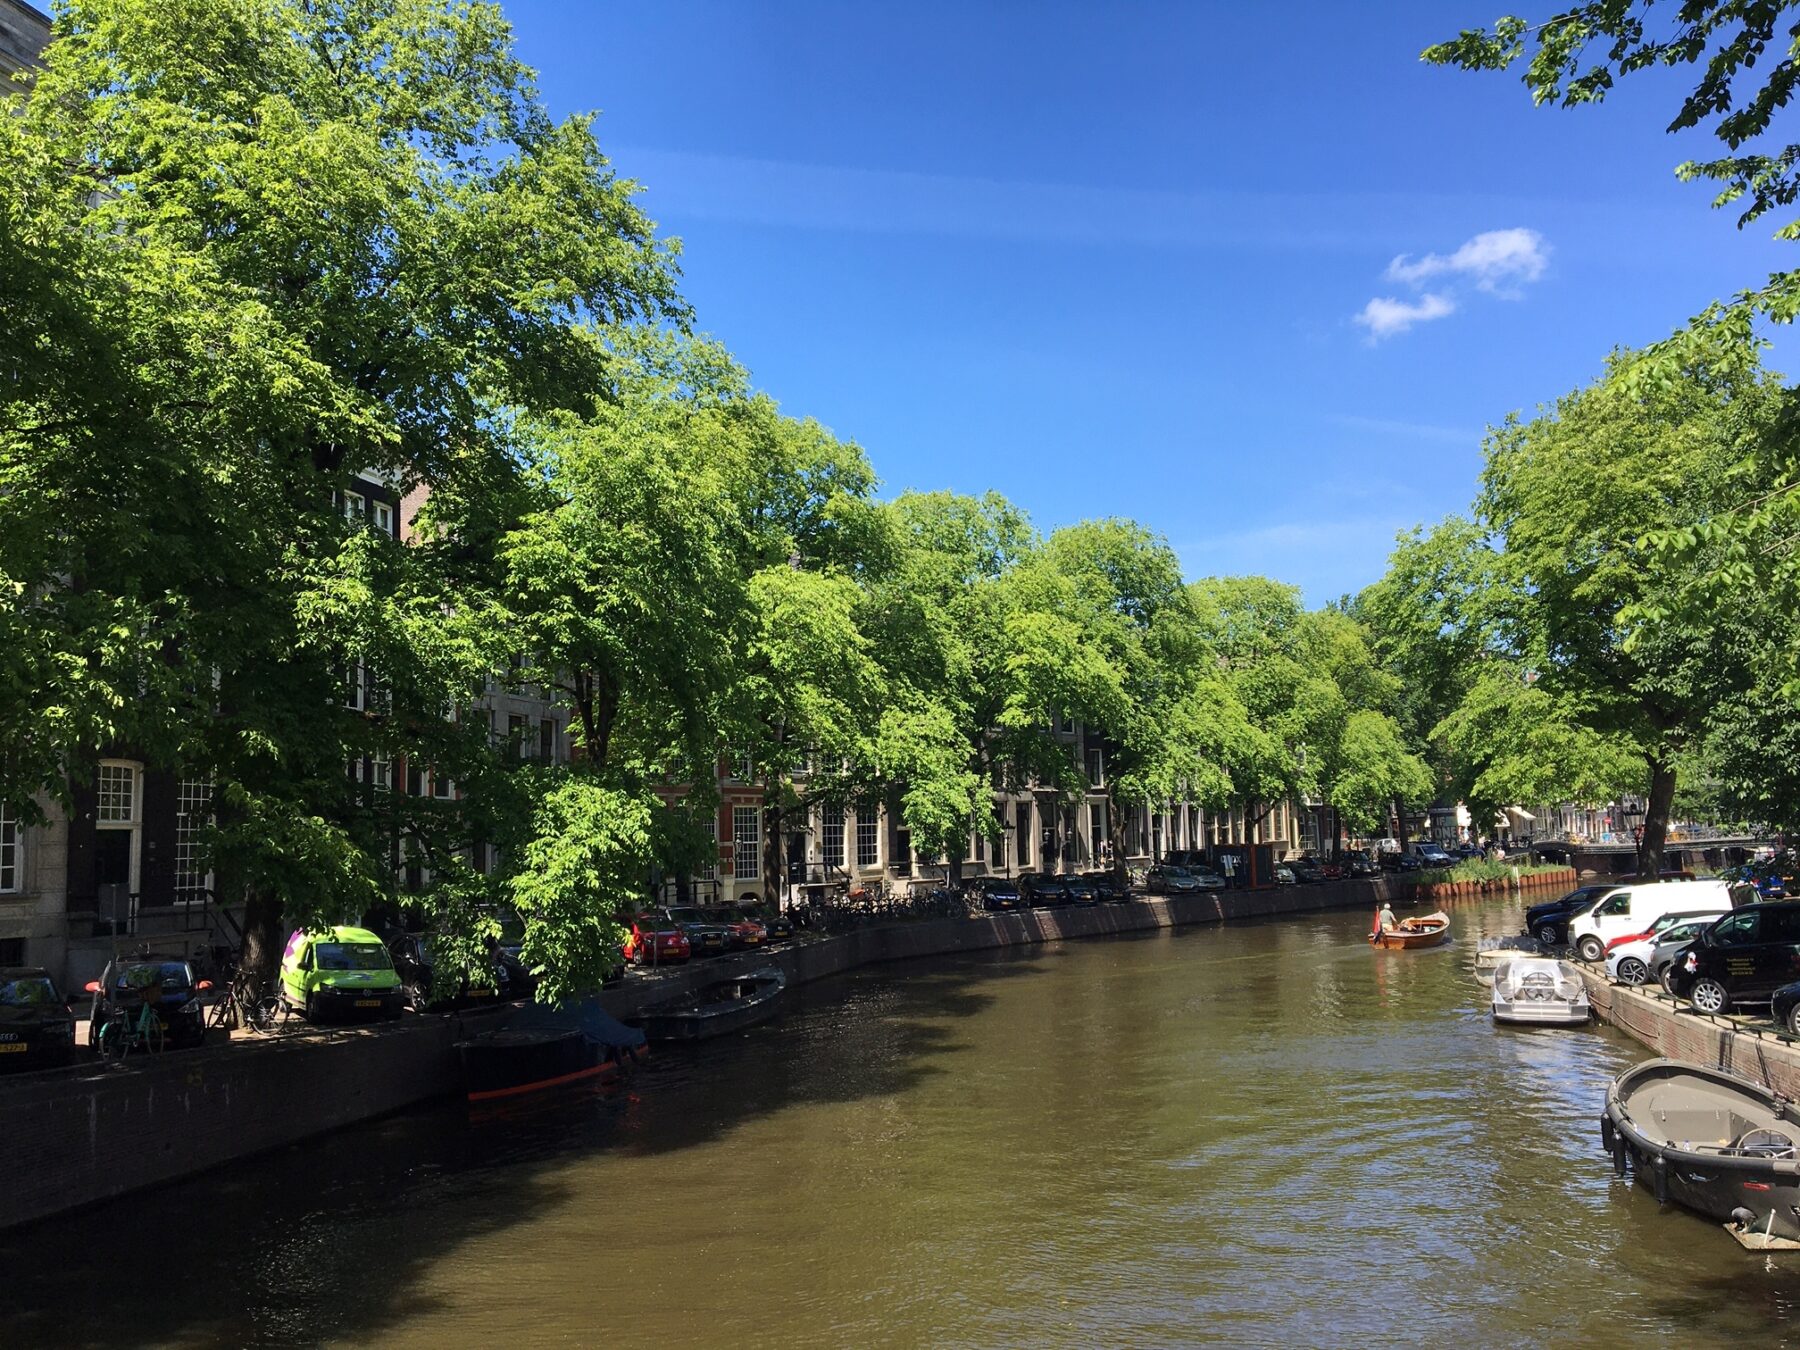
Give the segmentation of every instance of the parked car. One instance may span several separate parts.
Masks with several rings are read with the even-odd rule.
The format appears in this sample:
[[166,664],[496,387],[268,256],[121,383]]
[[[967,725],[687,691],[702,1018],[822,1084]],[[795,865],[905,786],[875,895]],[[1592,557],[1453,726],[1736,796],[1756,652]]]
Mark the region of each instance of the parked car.
[[970,903],[983,911],[998,912],[1020,908],[1023,902],[1019,885],[1010,878],[994,877],[978,877],[970,882],[967,892]]
[[1298,884],[1298,880],[1293,870],[1284,863],[1277,863],[1273,869],[1273,878],[1277,886],[1292,886]]
[[752,912],[729,906],[718,906],[705,909],[701,912],[726,931],[728,950],[739,950],[760,947],[768,942],[767,926]]
[[505,962],[490,959],[485,965],[454,979],[438,969],[438,938],[429,934],[400,933],[389,939],[388,948],[407,1005],[417,1012],[498,1002],[521,996],[523,991],[514,992]]
[[1655,919],[1646,930],[1619,936],[1608,940],[1606,947],[1609,963],[1612,951],[1622,946],[1645,940],[1656,941],[1665,933],[1692,920],[1703,919],[1710,923],[1731,910],[1727,905],[1707,909],[1666,913]]
[[1195,883],[1197,890],[1210,892],[1228,889],[1228,883],[1225,877],[1210,867],[1189,868],[1188,875]]
[[1667,916],[1671,921],[1657,933],[1636,936],[1609,944],[1607,956],[1607,973],[1609,978],[1631,986],[1661,981],[1666,969],[1697,937],[1700,931],[1724,916],[1720,913]]
[[1298,882],[1305,883],[1318,883],[1326,879],[1318,860],[1307,854],[1298,858],[1286,860],[1284,865],[1291,871]]
[[1580,886],[1556,899],[1527,907],[1525,914],[1525,932],[1548,948],[1567,944],[1569,922],[1578,913],[1583,911],[1614,887],[1613,883]]
[[1098,903],[1100,898],[1093,882],[1084,874],[1062,874],[1061,881],[1065,897],[1072,904],[1083,906],[1090,906]]
[[792,920],[782,913],[766,913],[762,920],[765,926],[768,942],[772,942],[792,940],[794,934],[794,926]]
[[1018,880],[1022,903],[1034,907],[1052,907],[1069,903],[1069,897],[1059,875],[1045,872],[1027,872],[1021,874]]
[[67,1064],[73,1056],[75,1016],[47,970],[29,967],[0,967],[0,1069],[32,1069]]
[[1410,854],[1392,851],[1379,854],[1379,865],[1382,870],[1393,872],[1407,872],[1421,870],[1423,865],[1418,857]]
[[1098,902],[1105,903],[1126,901],[1130,899],[1130,888],[1118,873],[1110,871],[1095,871],[1082,874],[1084,878],[1093,888]]
[[1431,868],[1452,866],[1458,859],[1440,845],[1432,842],[1422,842],[1414,845],[1413,854],[1423,866]]
[[1730,910],[1731,895],[1723,882],[1713,880],[1640,883],[1613,887],[1595,903],[1569,919],[1568,938],[1582,959],[1593,963],[1602,959],[1609,938],[1647,930],[1655,919],[1672,912],[1697,912],[1704,909]]
[[1776,991],[1800,979],[1800,900],[1754,904],[1735,911],[1702,930],[1669,966],[1667,985],[1673,995],[1688,1000],[1697,1011],[1724,1014],[1737,1004],[1769,1002]]
[[1364,850],[1353,850],[1344,853],[1344,865],[1346,875],[1353,878],[1365,878],[1378,876],[1381,870],[1377,860]]
[[135,1017],[148,998],[162,1026],[165,1046],[170,1049],[201,1045],[205,1035],[204,1007],[199,996],[212,986],[209,981],[196,980],[192,965],[183,957],[171,955],[143,955],[136,957],[113,957],[98,980],[89,982],[85,990],[93,996],[88,1035],[89,1048],[97,1048],[99,1027],[116,1011],[123,1010]]
[[663,914],[646,911],[632,916],[621,951],[625,959],[635,966],[687,962],[691,956],[691,947],[685,931]]
[[664,907],[661,912],[665,919],[685,932],[692,956],[713,956],[723,954],[730,947],[730,932],[726,927],[717,922],[696,906]]
[[389,949],[376,933],[359,927],[339,926],[320,932],[294,931],[284,951],[278,977],[279,995],[288,1006],[301,1012],[311,1022],[330,1018],[367,1019],[398,1017],[407,1001],[401,978]]
[[1800,1036],[1800,981],[1782,986],[1771,996],[1771,1018],[1775,1025],[1790,1034]]
[[1146,889],[1152,894],[1173,894],[1194,893],[1203,889],[1196,877],[1184,867],[1159,862],[1147,870],[1145,880]]

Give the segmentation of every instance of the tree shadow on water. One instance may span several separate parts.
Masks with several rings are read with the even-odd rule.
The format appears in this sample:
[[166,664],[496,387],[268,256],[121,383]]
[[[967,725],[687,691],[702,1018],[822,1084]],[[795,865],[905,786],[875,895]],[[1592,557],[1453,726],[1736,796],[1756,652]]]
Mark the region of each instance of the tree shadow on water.
[[436,1102],[0,1236],[0,1269],[7,1272],[8,1297],[0,1307],[0,1344],[93,1348],[127,1345],[294,1346],[331,1342],[379,1343],[383,1332],[445,1308],[430,1284],[434,1268],[453,1254],[586,1198],[568,1165],[594,1157],[674,1154],[704,1146],[751,1121],[792,1108],[897,1096],[944,1072],[960,1044],[957,1024],[984,1011],[997,996],[982,986],[1035,973],[1040,959],[985,955],[904,967],[866,969],[787,991],[779,1018],[737,1035],[691,1046],[657,1047],[651,1059],[618,1088],[548,1094],[499,1109],[473,1111],[460,1102]]

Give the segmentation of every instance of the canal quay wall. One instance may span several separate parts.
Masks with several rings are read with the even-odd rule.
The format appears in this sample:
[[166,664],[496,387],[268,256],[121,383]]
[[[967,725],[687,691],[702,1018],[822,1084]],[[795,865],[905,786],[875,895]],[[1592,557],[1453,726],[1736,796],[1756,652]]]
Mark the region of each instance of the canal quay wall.
[[1681,1007],[1664,995],[1608,982],[1603,973],[1578,964],[1596,1016],[1629,1035],[1663,1057],[1720,1068],[1754,1082],[1764,1083],[1783,1096],[1800,1101],[1800,1047],[1778,1034],[1772,1026],[1746,1030],[1729,1018],[1714,1017]]
[[[379,1026],[240,1039],[115,1067],[90,1064],[0,1080],[0,1136],[8,1143],[0,1170],[0,1229],[36,1221],[380,1116],[460,1090],[455,1042],[490,1025],[502,1009],[469,1014],[413,1018]],[[607,1009],[620,1018],[737,970],[775,965],[796,985],[873,964],[1082,938],[1363,907],[1399,898],[1399,885],[1384,877],[1259,891],[1142,898],[1094,907],[1035,910],[876,926],[636,978],[600,996]]]

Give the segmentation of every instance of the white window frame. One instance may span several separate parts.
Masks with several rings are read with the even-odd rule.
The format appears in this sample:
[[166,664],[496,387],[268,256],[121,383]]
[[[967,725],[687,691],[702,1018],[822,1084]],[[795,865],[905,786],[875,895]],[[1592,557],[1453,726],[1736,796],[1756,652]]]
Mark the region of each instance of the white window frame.
[[363,523],[366,519],[366,499],[362,494],[346,489],[342,492],[342,507],[344,518],[354,523]]
[[[141,797],[141,766],[134,762],[101,760],[96,778],[95,821],[100,826],[135,827],[140,823],[139,808]],[[121,771],[125,774],[127,783],[126,793],[127,803],[125,816],[116,815],[117,790],[108,788],[109,773],[115,776]]]
[[431,776],[430,787],[430,796],[437,800],[453,800],[455,793],[454,781],[450,778],[434,771]]
[[212,785],[205,780],[181,779],[178,785],[173,861],[173,884],[176,892],[211,891],[214,883],[213,873],[209,870],[203,873],[196,871],[194,863],[197,834],[212,821],[211,799]]
[[24,858],[23,829],[16,814],[4,804],[0,804],[0,893],[11,894],[19,892],[22,888]]
[[391,757],[384,753],[377,752],[372,754],[369,761],[369,781],[378,791],[389,791],[393,781]]
[[394,537],[394,513],[391,505],[381,501],[374,501],[372,505],[372,518],[375,528],[381,533],[389,537]]
[[757,881],[761,875],[762,811],[757,807],[735,806],[733,810],[733,881]]
[[821,862],[826,866],[844,869],[847,856],[846,822],[843,811],[826,811],[821,819]]
[[880,820],[878,812],[858,810],[856,814],[855,836],[856,842],[856,866],[861,869],[880,867]]

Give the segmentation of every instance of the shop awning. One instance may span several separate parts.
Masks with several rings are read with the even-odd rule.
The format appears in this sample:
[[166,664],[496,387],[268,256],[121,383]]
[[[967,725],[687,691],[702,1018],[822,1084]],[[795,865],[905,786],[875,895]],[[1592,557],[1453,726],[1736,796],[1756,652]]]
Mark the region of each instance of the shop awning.
[[1530,821],[1535,820],[1535,816],[1521,807],[1516,805],[1505,808],[1508,814],[1517,819],[1525,821]]

